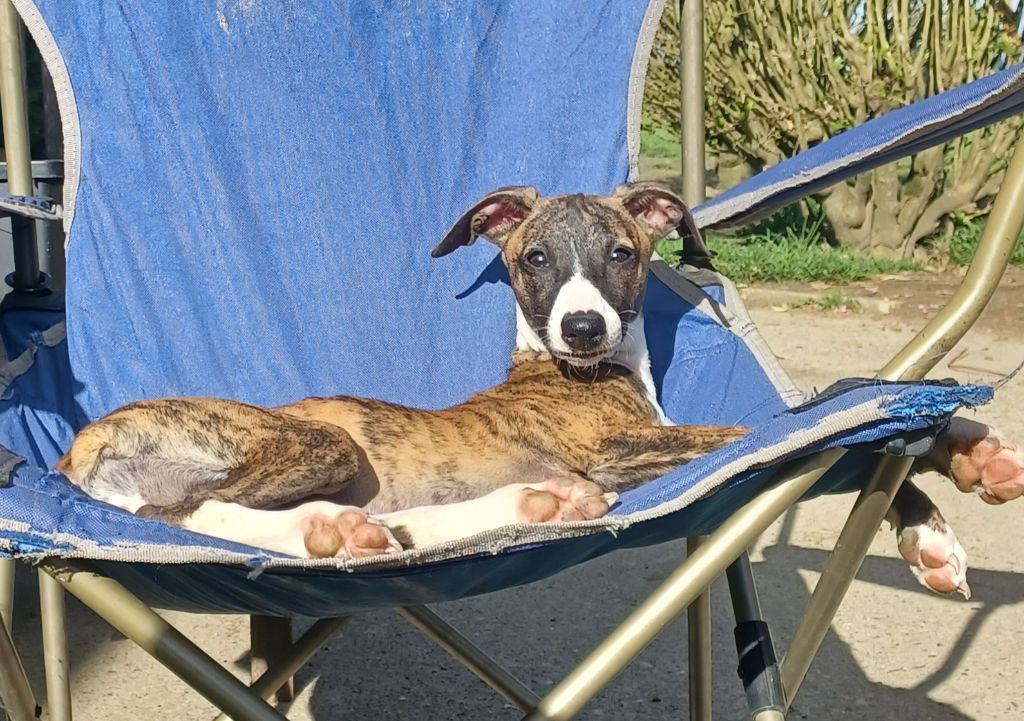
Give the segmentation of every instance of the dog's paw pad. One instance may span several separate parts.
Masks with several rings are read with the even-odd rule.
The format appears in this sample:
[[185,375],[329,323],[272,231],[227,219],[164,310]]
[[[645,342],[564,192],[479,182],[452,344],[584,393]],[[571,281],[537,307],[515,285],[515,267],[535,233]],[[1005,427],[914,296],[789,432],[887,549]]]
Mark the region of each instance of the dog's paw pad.
[[522,489],[517,493],[517,519],[521,522],[531,523],[562,522],[588,520],[603,517],[617,500],[617,494],[603,492],[597,484],[586,480],[567,480],[551,481]]
[[388,529],[374,519],[357,510],[346,510],[334,515],[316,513],[308,519],[304,539],[306,549],[310,556],[316,558],[359,558],[399,552],[403,549]]
[[947,595],[957,592],[969,600],[971,593],[966,577],[968,567],[967,556],[953,531],[940,516],[934,516],[925,523],[896,529],[899,551],[910,566],[911,571],[922,585],[935,593]]
[[1017,444],[1004,438],[996,431],[981,425],[985,432],[981,434],[954,436],[949,439],[951,478],[960,490],[967,492],[975,492],[985,501],[992,504],[1000,504],[1017,498],[1024,494],[1024,450]]

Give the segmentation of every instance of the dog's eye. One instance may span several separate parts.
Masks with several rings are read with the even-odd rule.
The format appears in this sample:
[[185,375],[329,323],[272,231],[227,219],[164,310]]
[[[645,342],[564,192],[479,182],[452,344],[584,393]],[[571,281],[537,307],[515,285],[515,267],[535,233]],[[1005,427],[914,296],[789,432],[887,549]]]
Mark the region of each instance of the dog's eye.
[[625,263],[633,257],[633,251],[625,247],[619,246],[614,249],[611,254],[610,257],[611,262],[616,263]]
[[526,259],[527,263],[532,266],[538,268],[545,268],[549,266],[549,262],[545,253],[540,250],[535,250],[526,255]]

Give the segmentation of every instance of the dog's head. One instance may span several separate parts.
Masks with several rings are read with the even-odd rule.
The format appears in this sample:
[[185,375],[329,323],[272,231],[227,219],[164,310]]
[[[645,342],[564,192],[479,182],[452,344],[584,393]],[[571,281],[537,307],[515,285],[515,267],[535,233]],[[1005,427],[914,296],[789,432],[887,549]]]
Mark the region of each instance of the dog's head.
[[431,254],[438,258],[483,236],[499,246],[524,320],[553,356],[575,366],[591,366],[613,355],[625,338],[629,323],[639,317],[653,244],[685,222],[688,232],[697,232],[687,208],[674,193],[652,182],[620,185],[611,196],[571,195],[541,198],[535,189],[527,187],[503,188],[490,193],[462,216]]

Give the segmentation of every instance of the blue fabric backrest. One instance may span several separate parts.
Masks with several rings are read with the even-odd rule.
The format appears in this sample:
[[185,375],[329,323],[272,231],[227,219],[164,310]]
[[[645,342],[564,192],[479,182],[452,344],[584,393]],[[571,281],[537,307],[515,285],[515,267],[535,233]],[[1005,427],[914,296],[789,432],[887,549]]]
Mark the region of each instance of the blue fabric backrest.
[[41,0],[36,4],[67,66],[81,131],[80,176],[68,246],[68,334],[80,408],[91,419],[132,399],[185,394],[215,395],[274,405],[311,395],[357,394],[427,407],[446,406],[503,379],[513,339],[514,307],[493,247],[484,241],[440,261],[428,254],[454,220],[479,197],[499,185],[532,184],[543,193],[606,192],[628,177],[627,104],[642,87],[632,67],[641,28],[653,31],[659,14],[644,1],[594,3],[587,0],[295,3],[210,2],[198,1],[67,3]]
[[[677,424],[713,424],[758,426],[788,408],[764,369],[740,337],[684,300],[652,274],[649,278],[644,311],[646,332],[653,376],[659,392],[659,400],[666,414]],[[710,286],[704,289],[716,303],[724,300],[721,286]]]

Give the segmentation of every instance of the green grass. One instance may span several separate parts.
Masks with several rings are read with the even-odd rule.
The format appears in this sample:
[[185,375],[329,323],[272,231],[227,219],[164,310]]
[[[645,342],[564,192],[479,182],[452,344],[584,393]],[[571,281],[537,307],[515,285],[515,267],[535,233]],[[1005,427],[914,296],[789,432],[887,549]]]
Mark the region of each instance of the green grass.
[[846,282],[860,280],[878,275],[921,269],[918,262],[874,258],[847,250],[835,249],[825,245],[807,245],[775,239],[755,239],[749,237],[742,239],[712,237],[708,238],[708,245],[715,255],[715,265],[721,273],[738,283],[796,281],[819,281]]
[[792,303],[790,307],[796,309],[811,309],[825,311],[843,310],[848,311],[859,312],[861,308],[860,304],[854,299],[848,296],[838,289],[834,289],[814,298],[808,298]]
[[640,139],[640,151],[641,155],[653,158],[678,158],[680,154],[680,141],[678,137],[671,133],[661,129],[650,130],[642,128]]
[[[966,265],[970,263],[979,242],[984,225],[983,220],[977,219],[956,226],[949,242],[949,253],[950,261],[957,265]],[[1015,265],[1024,265],[1024,233],[1017,240],[1009,262]]]
[[[876,258],[829,246],[823,233],[824,218],[813,206],[809,218],[803,217],[797,207],[791,207],[783,210],[737,237],[708,236],[707,243],[714,255],[715,266],[725,276],[738,283],[775,282],[791,281],[804,282],[816,281],[845,282],[860,280],[878,275],[921,269],[919,262]],[[660,254],[672,263],[678,259],[680,241],[662,241],[658,248]]]

